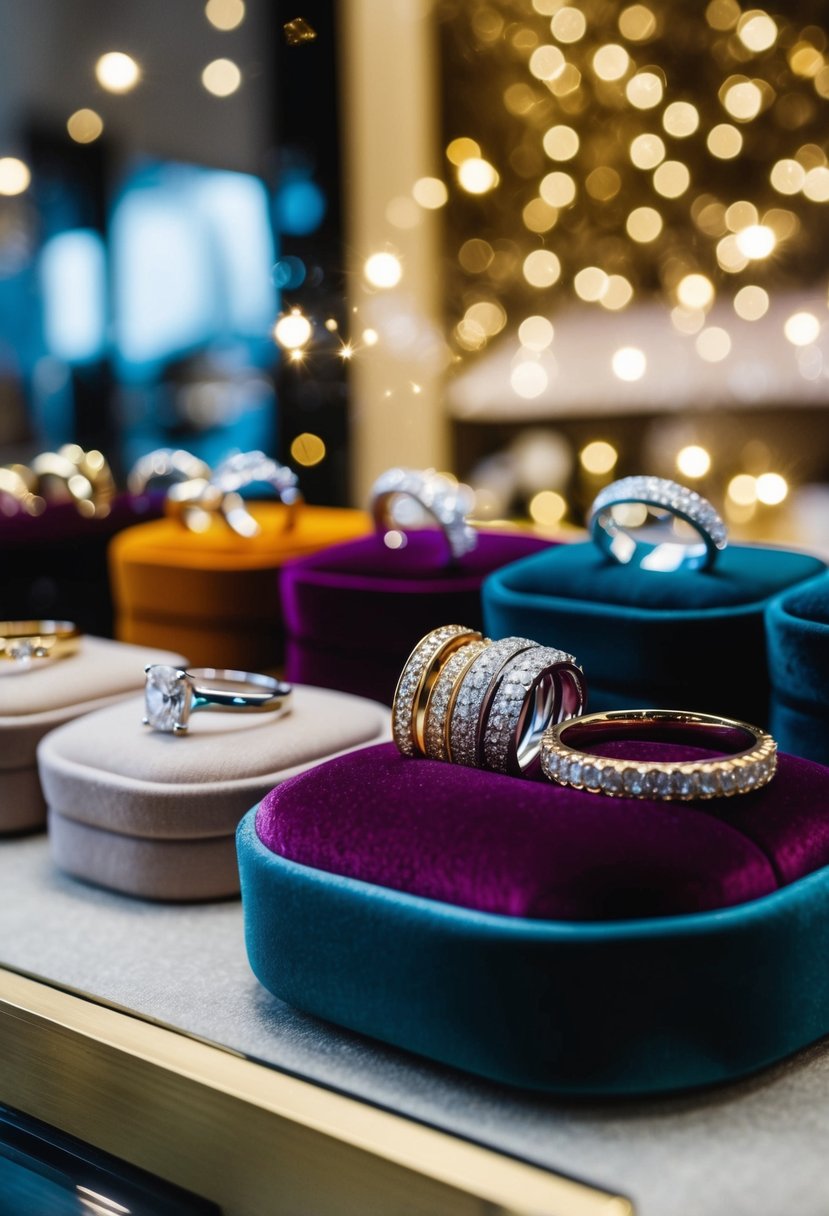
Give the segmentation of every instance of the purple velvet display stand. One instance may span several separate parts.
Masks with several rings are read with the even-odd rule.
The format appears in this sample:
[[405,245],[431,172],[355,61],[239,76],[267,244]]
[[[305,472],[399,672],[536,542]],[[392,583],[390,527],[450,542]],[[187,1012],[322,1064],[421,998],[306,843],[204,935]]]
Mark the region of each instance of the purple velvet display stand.
[[143,495],[121,494],[112,502],[110,511],[105,517],[88,519],[82,517],[71,503],[50,504],[39,518],[18,514],[10,517],[0,516],[0,557],[3,567],[3,577],[0,581],[0,617],[4,619],[71,619],[84,633],[111,638],[113,631],[113,615],[106,554],[109,541],[114,534],[135,524],[160,517],[163,513],[163,492]]
[[481,585],[485,577],[503,566],[551,547],[550,543],[528,532],[480,532],[477,547],[452,566],[445,565],[445,543],[438,532],[409,532],[405,548],[392,550],[377,535],[342,544],[285,564],[280,575],[287,636],[286,676],[289,680],[351,692],[391,704],[399,673],[416,642],[432,629],[448,623],[458,623],[482,630]]
[[[685,803],[613,798],[426,760],[405,759],[389,744],[333,760],[278,787],[243,821],[238,836],[247,947],[253,971],[270,992],[310,1013],[431,1058],[508,1083],[556,1092],[606,1094],[652,1093],[733,1079],[780,1059],[829,1031],[829,768],[784,754],[771,784],[743,796]],[[595,750],[632,759],[699,759],[712,754],[689,746],[623,741]]]

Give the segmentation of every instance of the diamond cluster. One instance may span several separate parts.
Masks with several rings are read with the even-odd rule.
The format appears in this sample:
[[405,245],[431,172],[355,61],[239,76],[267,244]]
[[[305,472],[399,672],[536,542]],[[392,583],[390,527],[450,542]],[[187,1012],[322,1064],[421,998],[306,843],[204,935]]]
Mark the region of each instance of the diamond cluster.
[[478,765],[479,721],[482,709],[494,679],[505,664],[516,655],[533,647],[534,643],[527,639],[513,637],[494,642],[475,660],[462,679],[449,724],[449,743],[452,762],[474,767]]
[[394,740],[399,750],[406,756],[414,756],[419,750],[415,737],[414,718],[418,691],[430,668],[446,645],[454,639],[467,635],[472,639],[477,636],[473,630],[461,625],[447,625],[432,631],[421,640],[410,655],[404,667],[395,693],[392,712],[392,730]]
[[392,468],[383,473],[375,482],[372,488],[370,498],[376,516],[385,509],[385,500],[394,495],[404,495],[415,500],[434,517],[445,535],[453,558],[458,559],[475,548],[477,544],[477,532],[465,520],[474,503],[474,494],[471,488],[431,469],[423,470]]
[[714,760],[678,764],[640,763],[595,756],[568,748],[551,730],[545,737],[541,755],[542,770],[547,777],[559,784],[618,797],[664,800],[691,800],[727,797],[760,788],[771,780],[776,770],[776,745],[770,736],[760,732],[758,744],[738,755]]
[[685,519],[707,536],[718,550],[725,549],[727,542],[727,527],[718,513],[708,500],[695,491],[671,480],[650,476],[631,476],[614,482],[603,488],[596,497],[591,508],[588,528],[592,525],[595,516],[601,511],[611,506],[623,503],[638,502],[664,508]]
[[448,658],[439,675],[428,701],[425,734],[426,752],[431,759],[445,760],[449,758],[447,749],[445,728],[447,715],[454,690],[457,682],[465,670],[479,654],[491,645],[491,639],[482,639],[463,646]]
[[510,755],[510,744],[514,738],[525,701],[535,682],[545,669],[564,663],[575,663],[573,656],[552,648],[537,646],[519,653],[506,664],[500,674],[497,687],[484,728],[483,749],[485,767],[494,771],[507,772]]

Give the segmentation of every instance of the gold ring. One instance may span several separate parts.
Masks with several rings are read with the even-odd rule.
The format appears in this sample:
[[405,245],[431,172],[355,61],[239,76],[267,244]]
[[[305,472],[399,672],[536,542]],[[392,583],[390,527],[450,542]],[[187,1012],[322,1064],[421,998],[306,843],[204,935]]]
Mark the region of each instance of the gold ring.
[[34,659],[55,659],[68,656],[77,652],[81,635],[73,622],[61,620],[17,620],[13,621],[0,621],[0,660],[8,660],[26,666]]
[[38,493],[48,501],[72,500],[79,514],[86,518],[103,517],[109,514],[115,493],[115,483],[108,463],[102,453],[95,449],[86,451],[76,444],[66,444],[56,452],[44,452],[34,458],[30,470],[37,479]]
[[[542,740],[541,763],[544,774],[558,784],[611,796],[669,801],[719,798],[750,792],[767,784],[776,772],[776,743],[769,734],[750,724],[716,716],[688,711],[657,709],[600,712],[549,727]],[[589,749],[616,740],[680,743],[727,753],[723,756],[685,761],[642,761],[599,755]]]

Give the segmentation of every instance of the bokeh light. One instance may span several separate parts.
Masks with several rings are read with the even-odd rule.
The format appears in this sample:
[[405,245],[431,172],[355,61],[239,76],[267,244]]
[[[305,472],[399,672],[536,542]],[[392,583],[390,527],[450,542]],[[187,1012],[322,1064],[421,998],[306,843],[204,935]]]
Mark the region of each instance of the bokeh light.
[[415,182],[412,191],[413,198],[422,208],[434,210],[438,209],[445,205],[448,199],[448,191],[444,182],[440,179],[433,177],[422,177]]
[[788,484],[783,476],[774,472],[766,472],[756,478],[756,495],[758,500],[765,505],[777,505],[785,500],[788,493]]
[[245,5],[243,0],[208,0],[205,9],[205,15],[210,24],[219,31],[230,31],[237,28],[243,21],[245,16]]
[[510,377],[511,387],[516,394],[525,399],[532,399],[541,395],[548,386],[548,376],[546,371],[540,363],[528,361],[520,361],[513,367]]
[[210,62],[204,69],[201,77],[203,86],[208,92],[217,97],[222,98],[230,96],[238,90],[242,81],[242,75],[240,69],[232,60],[225,58],[220,58]]
[[756,285],[746,285],[737,292],[734,298],[733,306],[735,311],[740,318],[747,321],[756,321],[760,319],[767,313],[770,301],[768,293],[763,288]]
[[97,60],[95,67],[95,74],[100,86],[109,92],[120,94],[128,92],[138,84],[141,76],[140,68],[135,59],[123,52],[107,52]]
[[788,341],[796,346],[807,346],[816,340],[819,335],[821,327],[820,322],[814,314],[807,311],[802,311],[791,315],[784,323],[784,334]]
[[645,374],[647,367],[647,360],[645,354],[641,349],[634,347],[623,347],[614,352],[611,363],[614,375],[622,381],[633,382],[642,378]]
[[711,457],[707,449],[699,445],[694,444],[683,447],[678,453],[676,459],[676,467],[683,476],[690,479],[699,479],[705,477],[711,467]]
[[549,250],[535,250],[524,259],[523,266],[523,276],[531,286],[538,288],[544,288],[552,286],[558,279],[561,273],[561,263],[556,254]]
[[499,175],[493,165],[482,157],[469,157],[461,162],[458,167],[458,181],[462,188],[470,194],[479,195],[484,194],[495,188],[499,182]]
[[545,317],[538,315],[532,315],[523,320],[518,329],[518,336],[522,345],[530,350],[538,352],[545,350],[552,344],[554,337],[554,328],[552,323]]
[[600,476],[609,473],[615,466],[618,460],[618,452],[614,445],[604,440],[593,440],[586,445],[579,454],[580,463],[586,472],[596,476]]
[[304,467],[311,467],[320,463],[326,457],[326,446],[324,442],[317,434],[305,432],[296,436],[293,440],[290,447],[290,453],[294,462]]
[[542,490],[534,495],[528,506],[530,516],[537,524],[547,527],[553,527],[562,521],[567,511],[567,505],[565,500],[558,492],[550,490]]
[[102,134],[104,124],[99,114],[94,110],[87,108],[82,108],[74,112],[68,119],[66,124],[68,133],[71,139],[80,144],[86,144],[94,142]]
[[299,309],[293,309],[279,318],[274,328],[274,337],[278,344],[285,349],[296,350],[306,345],[313,333],[311,323]]
[[394,287],[400,282],[403,272],[402,264],[397,256],[389,251],[374,253],[366,259],[363,269],[363,273],[366,280],[371,286],[380,289],[389,289]]
[[727,488],[727,495],[737,506],[746,507],[754,505],[757,500],[757,480],[749,474],[738,474],[729,481]]
[[0,195],[9,196],[19,195],[27,190],[31,181],[31,171],[25,162],[15,157],[1,157],[0,162]]

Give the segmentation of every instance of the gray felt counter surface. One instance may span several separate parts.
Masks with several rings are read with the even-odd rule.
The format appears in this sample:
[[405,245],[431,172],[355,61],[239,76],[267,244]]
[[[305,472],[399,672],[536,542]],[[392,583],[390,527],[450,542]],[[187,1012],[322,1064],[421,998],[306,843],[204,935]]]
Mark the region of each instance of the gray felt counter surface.
[[614,1102],[556,1100],[502,1088],[387,1048],[294,1011],[262,990],[249,970],[243,943],[241,908],[237,901],[184,907],[141,902],[88,887],[53,870],[44,836],[0,841],[0,963],[127,1008],[284,1069],[539,1164],[630,1195],[642,1216],[780,1216],[784,1213],[812,1216],[829,1212],[829,1170],[825,1167],[829,1134],[829,1048],[824,1042],[750,1081],[690,1097]]

